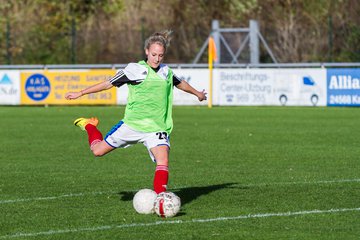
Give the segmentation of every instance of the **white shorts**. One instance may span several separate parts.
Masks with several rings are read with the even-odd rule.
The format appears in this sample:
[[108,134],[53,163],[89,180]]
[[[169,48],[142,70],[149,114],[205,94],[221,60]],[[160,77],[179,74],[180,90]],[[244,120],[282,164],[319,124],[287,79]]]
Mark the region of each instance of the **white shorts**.
[[122,121],[121,121],[111,129],[107,134],[104,139],[109,145],[115,148],[126,148],[138,143],[143,143],[148,150],[151,159],[155,162],[155,158],[151,152],[150,149],[157,146],[165,145],[170,148],[169,135],[165,132],[143,132],[137,131],[131,128]]

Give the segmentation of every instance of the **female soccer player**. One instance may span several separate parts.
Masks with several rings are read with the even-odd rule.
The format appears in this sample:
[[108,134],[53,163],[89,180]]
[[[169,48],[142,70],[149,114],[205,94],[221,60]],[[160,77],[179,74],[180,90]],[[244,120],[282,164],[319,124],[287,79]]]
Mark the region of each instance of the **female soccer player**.
[[117,148],[124,148],[140,142],[146,146],[152,159],[156,164],[153,186],[156,193],[165,192],[167,187],[169,171],[168,172],[169,151],[170,147],[169,136],[173,128],[172,113],[173,86],[188,93],[195,95],[199,101],[206,100],[206,92],[196,90],[185,81],[180,80],[167,65],[162,64],[168,46],[169,48],[171,31],[166,31],[155,33],[148,38],[145,42],[145,49],[146,59],[137,63],[130,63],[122,70],[117,71],[114,77],[110,79],[84,89],[78,92],[68,92],[65,96],[66,99],[71,100],[76,99],[84,95],[101,91],[127,84],[129,89],[128,101],[126,106],[124,118],[109,131],[104,139],[101,133],[97,128],[99,121],[96,117],[88,118],[79,118],[74,121],[75,126],[87,131],[90,148],[95,156],[102,156]]

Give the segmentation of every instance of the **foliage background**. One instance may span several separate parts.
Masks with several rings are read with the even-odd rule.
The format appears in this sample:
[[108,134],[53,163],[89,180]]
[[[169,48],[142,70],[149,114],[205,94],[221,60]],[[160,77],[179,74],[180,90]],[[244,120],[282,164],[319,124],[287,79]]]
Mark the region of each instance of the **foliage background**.
[[[247,27],[250,19],[256,19],[260,25],[260,30],[279,62],[360,62],[360,4],[358,0],[199,0],[97,0],[67,0],[63,1],[51,0],[0,0],[0,64],[73,64],[125,63],[143,58],[143,43],[146,37],[154,32],[165,29],[173,29],[174,36],[166,61],[170,63],[191,63],[211,31],[211,20],[218,19],[222,28],[232,27],[234,28]],[[263,48],[261,54],[261,62],[272,62]],[[201,61],[206,63],[206,55]]]

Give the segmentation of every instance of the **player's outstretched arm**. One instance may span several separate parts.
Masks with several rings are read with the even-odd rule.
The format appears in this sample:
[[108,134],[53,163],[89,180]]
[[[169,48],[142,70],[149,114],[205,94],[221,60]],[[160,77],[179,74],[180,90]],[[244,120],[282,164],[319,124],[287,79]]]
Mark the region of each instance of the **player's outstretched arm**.
[[179,84],[175,86],[177,87],[177,88],[188,93],[195,95],[198,99],[200,101],[207,100],[206,94],[208,94],[204,91],[206,90],[198,91],[195,89],[188,83],[184,80]]
[[106,81],[93,85],[80,91],[76,92],[68,92],[65,94],[65,98],[68,100],[73,100],[78,98],[82,96],[87,94],[94,93],[109,89],[114,86],[107,80]]

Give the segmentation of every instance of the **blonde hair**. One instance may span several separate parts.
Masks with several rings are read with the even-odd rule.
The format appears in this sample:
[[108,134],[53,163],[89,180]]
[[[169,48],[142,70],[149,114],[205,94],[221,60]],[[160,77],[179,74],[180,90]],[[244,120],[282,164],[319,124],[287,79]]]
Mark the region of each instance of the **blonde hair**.
[[173,31],[171,30],[165,30],[161,32],[156,32],[146,39],[144,46],[144,49],[149,49],[152,44],[156,43],[164,47],[165,53],[170,44],[170,42],[172,38],[171,35]]

